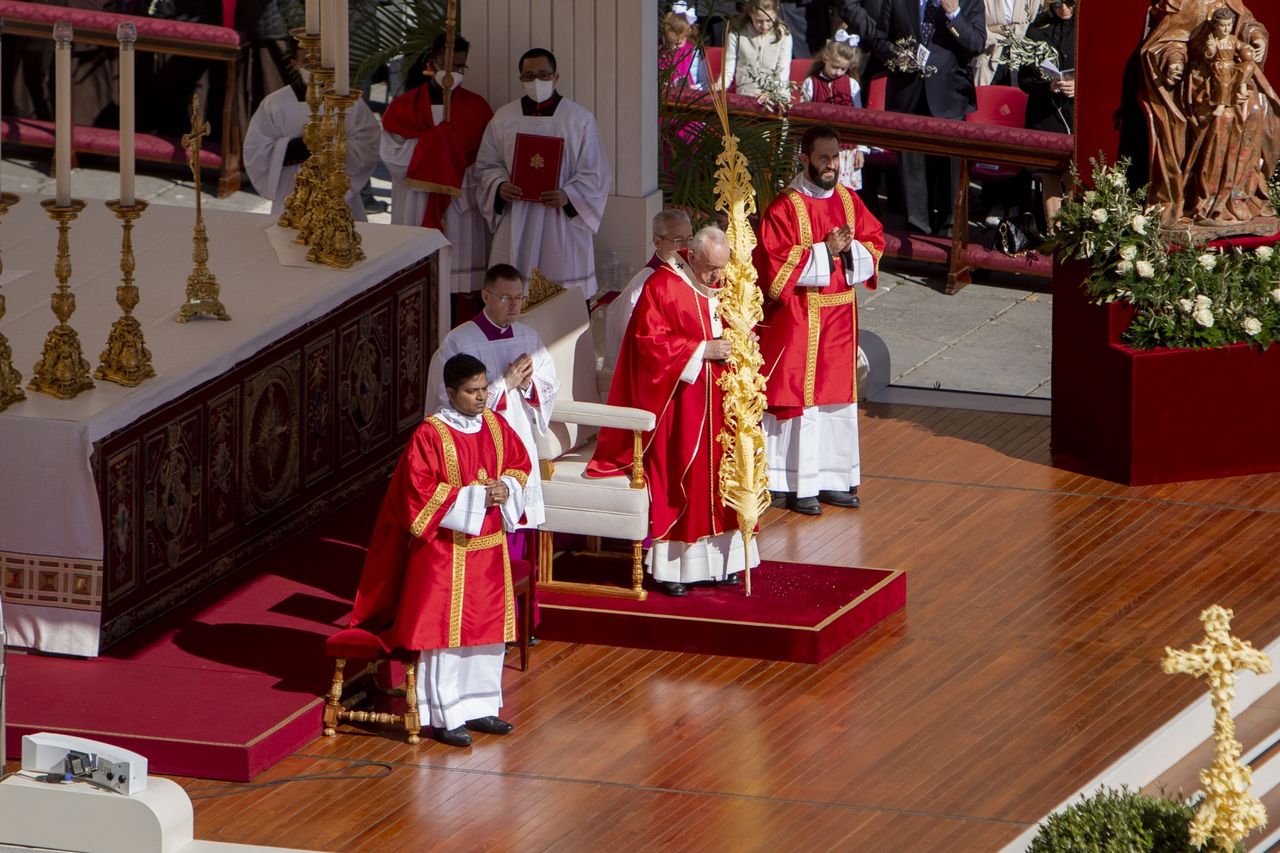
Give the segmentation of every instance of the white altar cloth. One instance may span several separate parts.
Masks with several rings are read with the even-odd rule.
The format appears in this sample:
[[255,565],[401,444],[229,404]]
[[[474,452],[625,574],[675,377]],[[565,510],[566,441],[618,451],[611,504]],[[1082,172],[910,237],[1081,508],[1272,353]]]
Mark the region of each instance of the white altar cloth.
[[[83,561],[100,567],[104,556],[101,514],[90,463],[93,443],[222,373],[299,327],[322,316],[400,270],[448,246],[440,231],[417,227],[359,224],[368,259],[349,272],[315,265],[305,268],[280,266],[265,230],[274,220],[268,215],[206,210],[211,272],[216,276],[231,323],[202,317],[182,325],[174,321],[191,269],[193,209],[152,204],[134,226],[133,240],[141,302],[132,313],[141,323],[157,376],[132,389],[97,379],[96,387],[68,401],[27,390],[27,399],[0,413],[0,594],[5,593],[5,560]],[[50,307],[58,231],[34,196],[27,196],[0,220],[0,254],[7,269],[32,271],[2,288],[8,307],[0,326],[13,348],[13,364],[28,382],[48,331],[57,323]],[[120,224],[100,201],[91,201],[70,229],[71,285],[77,307],[69,323],[79,334],[85,359],[95,368],[113,322],[121,314],[114,297],[119,282]],[[36,606],[9,599],[5,603],[10,644],[73,655],[97,655],[99,612]]]

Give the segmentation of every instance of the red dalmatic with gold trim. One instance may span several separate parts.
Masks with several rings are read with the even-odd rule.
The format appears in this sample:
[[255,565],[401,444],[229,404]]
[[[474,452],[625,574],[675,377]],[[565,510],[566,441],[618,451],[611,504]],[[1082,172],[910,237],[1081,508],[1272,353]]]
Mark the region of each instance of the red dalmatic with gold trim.
[[509,559],[500,507],[488,507],[477,537],[442,527],[440,522],[451,509],[463,486],[481,484],[509,475],[523,486],[532,467],[520,437],[500,418],[486,408],[481,429],[472,435],[459,431],[432,415],[418,427],[399,461],[377,519],[356,596],[351,625],[377,633],[387,648],[417,650],[481,645],[515,641],[515,608]]
[[[802,407],[856,403],[856,369],[858,326],[854,289],[847,283],[844,259],[834,256],[828,284],[822,287],[799,286],[797,282],[812,257],[814,243],[821,242],[832,229],[849,224],[855,240],[871,254],[876,271],[884,248],[883,225],[869,213],[857,195],[839,183],[829,197],[819,198],[807,195],[792,187],[775,197],[762,216],[759,242],[753,258],[765,296],[764,319],[758,331],[765,370],[769,375],[766,392],[770,412],[780,419],[798,416]],[[875,273],[865,283],[870,290],[877,286]]]
[[[635,307],[624,338],[608,398],[610,404],[644,409],[656,414],[655,430],[644,435],[644,470],[651,499],[650,530],[652,539],[693,543],[701,538],[738,530],[737,514],[723,505],[717,492],[721,449],[715,439],[723,425],[723,393],[717,381],[726,369],[723,362],[704,360],[691,383],[680,378],[701,343],[719,337],[718,321],[713,321],[715,291],[693,283],[665,265],[649,276]],[[613,476],[631,471],[634,440],[630,432],[616,429],[601,429],[595,454],[587,467],[586,476]]]

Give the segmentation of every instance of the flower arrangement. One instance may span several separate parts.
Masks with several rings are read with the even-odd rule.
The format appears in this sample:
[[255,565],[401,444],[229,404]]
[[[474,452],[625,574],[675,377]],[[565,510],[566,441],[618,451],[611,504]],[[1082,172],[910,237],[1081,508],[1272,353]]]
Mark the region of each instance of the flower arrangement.
[[889,70],[898,73],[918,73],[924,77],[932,76],[938,70],[935,66],[926,64],[922,66],[919,60],[920,45],[915,38],[909,36],[898,39],[890,45],[890,55],[885,64]]
[[1266,347],[1280,338],[1280,251],[1268,245],[1224,250],[1195,244],[1190,238],[1176,243],[1159,229],[1159,210],[1146,204],[1146,188],[1131,189],[1126,178],[1128,160],[1108,166],[1101,157],[1091,160],[1093,189],[1082,190],[1074,165],[1071,174],[1077,189],[1064,203],[1054,220],[1056,233],[1048,245],[1065,257],[1088,260],[1093,268],[1084,283],[1085,291],[1099,303],[1119,301],[1132,303],[1136,313],[1123,340],[1139,350],[1160,347],[1211,347],[1243,342]]

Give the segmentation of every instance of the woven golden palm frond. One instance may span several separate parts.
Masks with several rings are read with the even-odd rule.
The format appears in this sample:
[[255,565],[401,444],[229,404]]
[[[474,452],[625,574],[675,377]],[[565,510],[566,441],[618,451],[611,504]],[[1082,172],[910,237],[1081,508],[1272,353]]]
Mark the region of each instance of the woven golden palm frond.
[[[736,513],[744,539],[744,552],[749,558],[751,538],[769,502],[765,443],[761,423],[765,408],[765,378],[761,373],[763,360],[752,332],[763,316],[763,296],[756,284],[757,275],[751,259],[756,240],[748,218],[756,211],[755,194],[747,161],[738,148],[738,139],[731,133],[723,89],[712,83],[712,98],[722,125],[723,151],[717,158],[715,209],[727,216],[726,232],[731,253],[721,288],[718,313],[731,348],[726,371],[719,383],[724,393],[724,427],[718,438],[723,452],[718,485],[722,501]],[[746,573],[746,592],[750,595],[750,572]]]

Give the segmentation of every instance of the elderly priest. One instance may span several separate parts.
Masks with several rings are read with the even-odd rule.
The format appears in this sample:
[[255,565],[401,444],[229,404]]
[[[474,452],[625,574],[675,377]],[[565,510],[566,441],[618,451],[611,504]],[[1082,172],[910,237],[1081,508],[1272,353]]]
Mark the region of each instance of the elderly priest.
[[417,678],[419,710],[438,740],[452,746],[470,746],[470,731],[507,735],[514,727],[497,716],[502,704],[501,677],[506,643],[515,641],[515,603],[505,529],[512,529],[522,518],[524,486],[532,467],[520,437],[487,407],[489,380],[482,363],[470,355],[457,355],[443,366],[448,405],[419,425],[399,461],[377,519],[356,596],[351,625],[376,632],[388,649],[420,650]]

